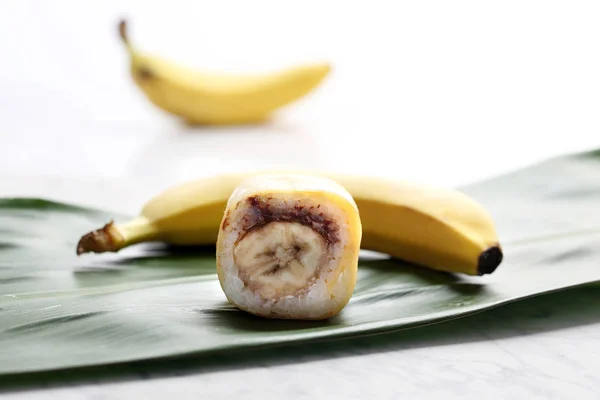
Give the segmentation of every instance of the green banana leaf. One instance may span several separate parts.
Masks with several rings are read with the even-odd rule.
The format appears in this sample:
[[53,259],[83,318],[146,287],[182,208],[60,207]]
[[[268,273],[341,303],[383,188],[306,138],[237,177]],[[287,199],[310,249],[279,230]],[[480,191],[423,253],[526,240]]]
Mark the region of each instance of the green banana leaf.
[[366,252],[361,258],[356,293],[341,314],[327,321],[314,322],[265,320],[242,312],[227,303],[215,274],[214,248],[171,248],[159,245],[138,245],[120,253],[76,257],[74,248],[80,235],[112,219],[127,218],[102,211],[40,199],[14,198],[0,199],[0,376],[81,367],[101,366],[141,360],[156,360],[194,354],[221,354],[293,343],[297,345],[316,340],[360,336],[419,327],[462,317],[517,300],[600,281],[600,177],[600,155],[598,151],[560,157],[461,189],[483,203],[495,218],[505,252],[505,260],[494,274],[481,278],[437,272]]

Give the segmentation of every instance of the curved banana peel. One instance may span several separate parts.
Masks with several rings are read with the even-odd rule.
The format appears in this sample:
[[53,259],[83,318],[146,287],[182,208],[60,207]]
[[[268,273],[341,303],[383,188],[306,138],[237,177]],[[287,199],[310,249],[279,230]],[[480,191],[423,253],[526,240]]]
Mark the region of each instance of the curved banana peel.
[[[350,193],[357,205],[362,223],[362,235],[361,248],[386,254],[430,269],[474,275],[492,274],[503,260],[503,254],[492,218],[482,205],[470,197],[456,190],[428,186],[406,181],[372,177],[309,171],[283,171],[296,173],[300,172],[329,178],[341,185]],[[116,251],[139,242],[156,241],[179,245],[215,245],[228,200],[237,187],[249,177],[279,171],[255,171],[251,172],[223,174],[197,180],[171,187],[149,200],[143,207],[139,216],[129,221],[109,224],[83,236],[78,244],[77,253]]]
[[179,65],[166,59],[138,51],[130,42],[127,32],[127,21],[121,20],[119,24],[119,33],[130,57],[130,73],[135,83],[153,105],[170,114],[181,118],[190,125],[213,125],[252,124],[264,122],[274,111],[300,99],[316,89],[331,70],[331,65],[325,62],[294,66],[270,73],[251,75],[222,74],[199,71]]

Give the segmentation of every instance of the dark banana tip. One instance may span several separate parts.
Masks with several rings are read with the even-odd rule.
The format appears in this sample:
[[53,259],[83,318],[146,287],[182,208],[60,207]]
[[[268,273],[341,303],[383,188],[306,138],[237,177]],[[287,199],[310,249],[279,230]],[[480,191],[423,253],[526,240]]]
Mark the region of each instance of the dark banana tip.
[[127,23],[127,19],[123,18],[119,20],[118,25],[119,36],[124,43],[128,43]]
[[499,246],[496,246],[489,248],[480,254],[478,261],[478,265],[477,269],[478,275],[482,275],[489,274],[493,273],[501,263],[503,259],[503,252]]

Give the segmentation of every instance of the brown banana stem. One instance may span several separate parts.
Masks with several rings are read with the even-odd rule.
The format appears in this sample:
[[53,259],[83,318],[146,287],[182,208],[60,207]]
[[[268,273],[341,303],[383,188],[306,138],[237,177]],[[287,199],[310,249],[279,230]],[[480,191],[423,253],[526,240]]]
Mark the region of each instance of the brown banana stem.
[[109,252],[114,252],[120,250],[120,245],[124,240],[122,236],[115,227],[113,221],[111,221],[102,228],[92,231],[82,236],[77,245],[77,255],[79,255],[90,252],[98,253]]

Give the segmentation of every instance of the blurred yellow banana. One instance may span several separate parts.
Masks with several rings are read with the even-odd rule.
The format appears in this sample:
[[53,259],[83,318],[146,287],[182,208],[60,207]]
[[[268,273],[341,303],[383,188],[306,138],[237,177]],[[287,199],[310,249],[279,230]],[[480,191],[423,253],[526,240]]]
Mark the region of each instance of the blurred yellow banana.
[[[361,248],[387,254],[431,269],[475,275],[491,274],[502,261],[503,255],[492,218],[484,207],[473,199],[459,191],[390,179],[328,173],[313,173],[334,180],[350,193],[357,205],[362,223],[362,237]],[[115,251],[139,242],[160,241],[172,244],[191,245],[215,244],[229,197],[245,178],[260,172],[235,174],[225,174],[197,180],[169,188],[146,203],[138,217],[131,220],[118,223],[111,223],[82,237],[78,245],[77,253]]]
[[292,67],[271,73],[251,75],[231,75],[198,71],[176,64],[165,59],[137,51],[128,39],[126,20],[119,22],[119,33],[130,57],[130,72],[133,79],[152,104],[169,113],[179,117],[191,124],[212,125],[257,123],[265,120],[273,111],[301,98],[316,88],[332,69],[328,63],[317,63]]

